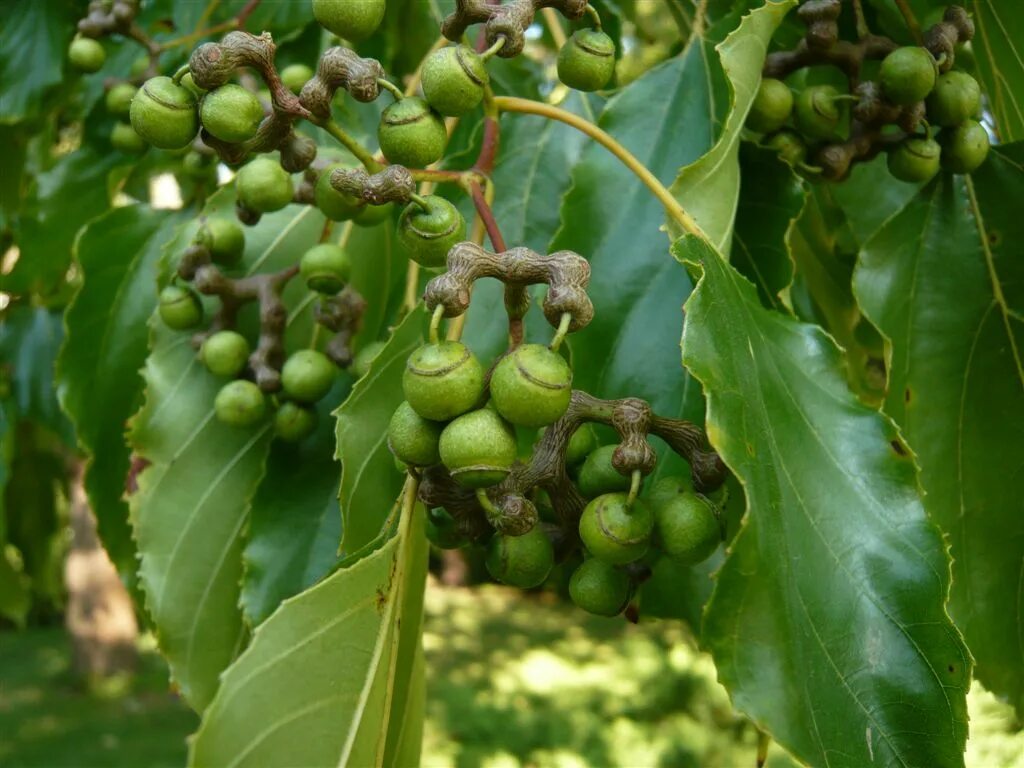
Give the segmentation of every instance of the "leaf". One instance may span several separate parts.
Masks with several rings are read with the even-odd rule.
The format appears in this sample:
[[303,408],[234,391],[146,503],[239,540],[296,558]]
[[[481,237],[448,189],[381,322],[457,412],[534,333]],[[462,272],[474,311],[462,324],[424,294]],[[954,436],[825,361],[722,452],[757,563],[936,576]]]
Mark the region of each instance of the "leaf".
[[708,431],[712,443],[744,486],[748,502],[746,523],[732,544],[705,613],[703,639],[736,706],[801,760],[812,765],[846,766],[887,765],[962,765],[967,728],[965,695],[970,679],[970,656],[944,610],[950,584],[948,557],[939,531],[926,518],[918,493],[914,464],[891,421],[856,400],[843,381],[840,351],[823,331],[761,307],[754,288],[704,242],[688,236],[675,244],[675,254],[699,267],[704,274],[690,301],[683,339],[684,363],[704,386],[708,401]]
[[976,54],[977,66],[998,133],[1002,141],[1007,143],[1024,139],[1024,19],[1016,2],[1012,0],[972,0],[970,7],[976,30],[972,45]]
[[803,207],[806,196],[804,185],[788,165],[779,159],[776,152],[744,142],[739,153],[743,179],[736,216],[731,260],[737,270],[757,286],[762,303],[767,307],[786,310],[781,295],[792,281],[794,264],[788,248],[789,235]]
[[[785,16],[795,4],[795,0],[771,1],[744,16],[739,26],[715,47],[729,87],[730,101],[723,129],[714,146],[696,161],[681,170],[670,190],[718,249],[724,253],[729,252],[733,224],[739,199],[740,175],[738,158],[741,130],[761,79],[760,75],[771,37]],[[678,224],[669,220],[669,230],[675,237],[682,233]]]
[[381,498],[393,498],[400,490],[403,479],[386,444],[387,430],[393,412],[403,400],[402,377],[408,355],[424,342],[425,313],[421,304],[408,315],[394,331],[383,350],[374,359],[368,373],[356,382],[349,396],[335,413],[337,420],[337,444],[336,457],[343,463],[339,496],[342,510],[343,552],[349,555],[373,540],[379,533],[388,512],[380,503]]
[[[131,425],[131,442],[137,454],[150,465],[138,476],[138,490],[130,499],[132,523],[140,556],[140,579],[159,642],[184,697],[197,711],[202,711],[215,693],[219,676],[244,645],[245,632],[238,604],[242,564],[242,535],[252,497],[263,474],[270,437],[270,421],[244,430],[219,423],[213,416],[213,398],[223,382],[210,374],[197,360],[187,334],[173,332],[154,321],[152,350],[144,368],[146,403]],[[325,219],[314,207],[291,207],[263,217],[257,226],[246,229],[246,271],[272,271],[294,263],[296,256],[318,240]],[[233,196],[228,189],[210,199],[207,215],[232,215]],[[165,253],[175,258],[191,239],[198,224],[192,221],[168,245]],[[307,290],[296,280],[284,291],[285,302],[294,307]],[[294,325],[297,311],[289,317]]]
[[0,40],[0,93],[4,94],[0,102],[0,124],[15,123],[36,117],[42,109],[42,102],[47,91],[62,82],[67,48],[74,34],[77,4],[68,0],[48,0],[44,2],[14,2],[5,7],[4,32]]
[[74,423],[77,438],[86,455],[84,484],[105,548],[121,570],[134,564],[134,546],[128,521],[128,507],[122,497],[131,457],[124,438],[125,424],[139,406],[143,383],[138,373],[146,358],[149,343],[146,322],[155,306],[157,265],[163,247],[185,217],[136,205],[115,209],[95,220],[83,230],[76,244],[77,263],[83,282],[65,316],[65,338],[57,363],[61,405]]
[[[396,535],[380,549],[287,602],[256,631],[251,645],[225,674],[220,691],[207,711],[191,746],[190,765],[233,767],[417,765],[418,745],[414,738],[422,724],[422,654],[420,635],[428,548],[423,529],[423,511],[406,510]],[[378,496],[375,506],[380,508],[385,497]]]
[[11,622],[19,629],[23,629],[31,604],[31,598],[27,581],[23,574],[16,570],[4,548],[0,546],[0,616]]
[[1019,258],[1024,226],[1010,201],[1024,196],[1024,143],[994,149],[987,162],[971,177],[942,175],[896,213],[861,252],[855,279],[856,294],[868,316],[888,339],[892,349],[885,411],[897,421],[919,461],[927,511],[948,535],[954,562],[951,611],[976,660],[978,677],[990,690],[1007,697],[1024,714],[1024,529],[1019,492],[1024,470],[1021,448],[1024,431],[1024,262]]

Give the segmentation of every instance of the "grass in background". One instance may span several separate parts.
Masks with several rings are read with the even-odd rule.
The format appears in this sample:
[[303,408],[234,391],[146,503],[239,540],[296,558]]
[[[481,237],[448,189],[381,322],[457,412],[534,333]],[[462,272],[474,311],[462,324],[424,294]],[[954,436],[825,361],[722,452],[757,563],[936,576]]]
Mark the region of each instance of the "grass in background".
[[[624,621],[591,617],[548,596],[524,597],[518,592],[490,586],[473,590],[432,587],[428,590],[425,640],[429,695],[422,766],[426,768],[575,768],[583,766],[645,768],[754,768],[756,731],[733,712],[708,657],[693,651],[682,626],[662,621],[633,626]],[[151,647],[144,650],[139,674],[129,686],[106,685],[104,693],[87,693],[71,676],[68,643],[61,627],[0,634],[0,764],[6,768],[159,768],[185,765],[187,738],[199,721],[168,689],[165,664]],[[1024,768],[1024,735],[1008,707],[975,685],[969,696],[972,738],[968,743],[968,768]],[[774,745],[769,754],[768,768],[787,768],[794,764]]]

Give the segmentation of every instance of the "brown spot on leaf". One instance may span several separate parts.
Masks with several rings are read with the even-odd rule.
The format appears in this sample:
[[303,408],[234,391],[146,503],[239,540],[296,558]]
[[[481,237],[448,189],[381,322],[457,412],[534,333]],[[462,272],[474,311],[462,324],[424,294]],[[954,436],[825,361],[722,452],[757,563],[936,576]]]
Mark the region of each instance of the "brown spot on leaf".
[[907,456],[907,450],[899,440],[895,439],[890,443],[894,451],[900,456]]
[[905,389],[904,395],[905,403],[910,403],[911,401],[911,391],[909,387]]
[[987,236],[988,242],[991,247],[995,247],[999,246],[1002,242],[1003,238],[1002,233],[997,230],[990,230]]

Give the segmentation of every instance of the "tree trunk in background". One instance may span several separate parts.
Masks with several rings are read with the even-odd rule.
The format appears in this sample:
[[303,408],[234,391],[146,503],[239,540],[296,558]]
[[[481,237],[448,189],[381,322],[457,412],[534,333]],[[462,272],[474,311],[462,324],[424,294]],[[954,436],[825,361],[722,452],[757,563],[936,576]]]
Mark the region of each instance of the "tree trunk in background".
[[132,671],[136,666],[138,626],[130,596],[97,536],[96,523],[86,498],[79,473],[71,485],[70,519],[72,534],[71,547],[65,563],[65,580],[68,596],[65,622],[72,641],[75,669],[88,678],[106,677],[118,672]]

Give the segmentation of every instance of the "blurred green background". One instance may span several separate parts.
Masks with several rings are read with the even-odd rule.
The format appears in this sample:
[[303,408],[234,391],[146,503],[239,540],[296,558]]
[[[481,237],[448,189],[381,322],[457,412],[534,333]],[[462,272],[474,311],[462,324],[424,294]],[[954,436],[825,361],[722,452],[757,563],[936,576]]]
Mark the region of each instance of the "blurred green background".
[[[727,768],[756,765],[756,731],[733,712],[708,657],[693,650],[683,625],[660,621],[633,626],[622,620],[590,617],[549,595],[528,596],[498,587],[446,588],[432,583],[427,592],[425,645],[428,662],[429,699],[422,766],[480,768],[610,766]],[[10,768],[116,767],[147,768],[184,765],[187,738],[199,721],[169,689],[164,664],[147,638],[139,672],[131,682],[113,681],[87,692],[72,676],[69,645],[62,627],[0,633],[0,765]],[[1024,768],[1024,735],[1009,708],[975,685],[969,696],[971,728],[966,764],[972,768]],[[766,765],[776,768],[795,765],[774,745]]]

